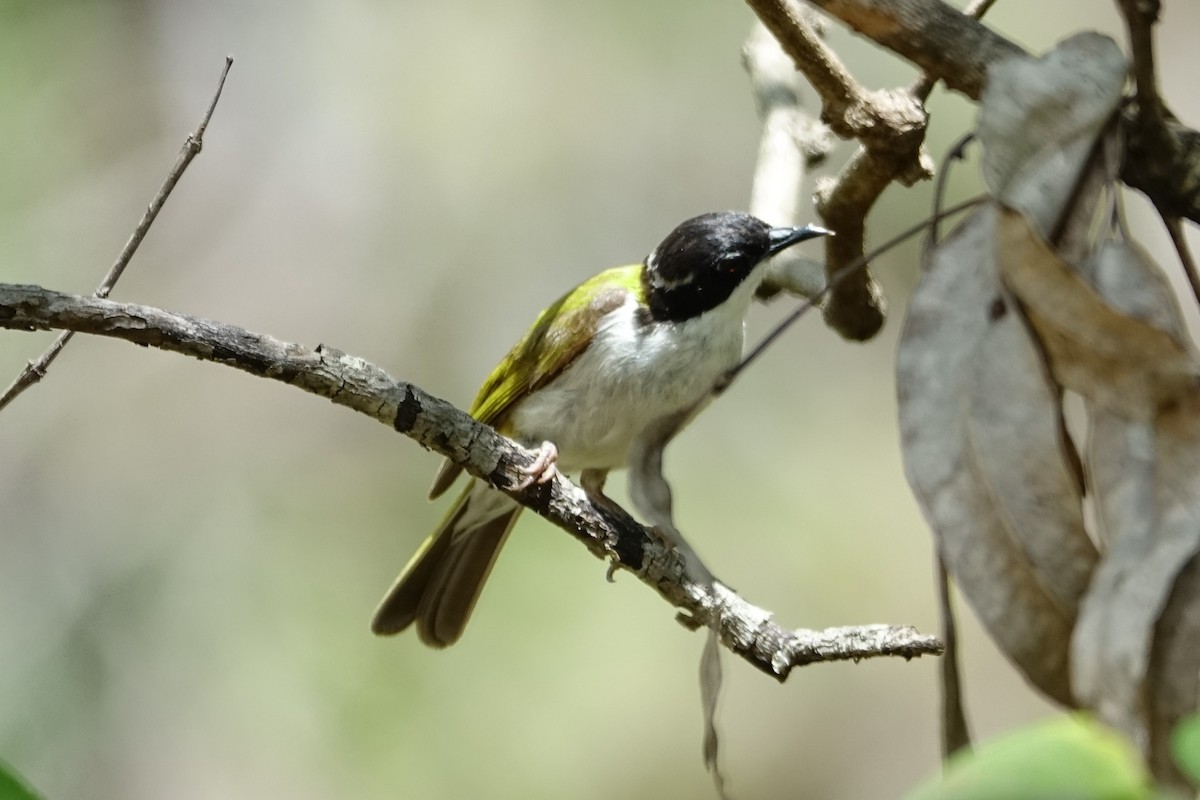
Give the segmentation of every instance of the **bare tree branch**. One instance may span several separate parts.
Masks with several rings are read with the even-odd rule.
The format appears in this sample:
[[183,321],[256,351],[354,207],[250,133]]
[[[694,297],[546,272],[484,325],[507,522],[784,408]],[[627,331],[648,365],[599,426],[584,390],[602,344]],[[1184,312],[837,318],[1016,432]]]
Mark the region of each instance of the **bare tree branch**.
[[[197,128],[187,138],[174,164],[147,208],[144,214],[122,250],[94,293],[94,297],[107,298],[148,232],[152,224],[184,172],[203,146],[203,138],[221,95],[233,60],[232,56],[227,56],[216,90]],[[21,393],[41,380],[51,364],[73,336],[74,331],[64,330],[44,353],[36,361],[29,362],[0,397],[0,411]]]
[[[935,86],[938,82],[938,78],[924,71],[910,88],[910,93],[924,103]],[[995,3],[997,0],[973,0],[961,11],[965,15],[976,20],[982,19]]]
[[810,12],[794,0],[773,0],[773,2],[750,3],[764,25],[774,36],[815,90],[822,101],[822,120],[839,136],[846,139],[858,139],[872,136],[877,129],[877,113],[872,107],[870,93],[857,82],[835,52],[825,44],[809,20]]
[[1153,43],[1153,26],[1157,23],[1160,11],[1160,0],[1117,0],[1118,7],[1125,19],[1129,36],[1133,65],[1132,69],[1135,80],[1139,116],[1161,123],[1165,110],[1159,93]]
[[1151,137],[1144,136],[1127,111],[1123,119],[1126,135],[1127,149],[1120,176],[1126,184],[1144,193],[1164,216],[1189,219],[1200,224],[1200,132],[1185,125],[1173,117],[1166,119],[1160,135]]
[[782,682],[793,667],[815,662],[887,656],[913,657],[942,653],[941,641],[911,628],[875,625],[824,630],[786,630],[774,622],[770,613],[752,605],[719,583],[710,584],[691,575],[685,558],[652,529],[644,528],[622,510],[593,505],[583,490],[559,475],[550,483],[512,492],[522,475],[520,468],[532,463],[533,454],[453,406],[407,382],[395,380],[375,365],[325,345],[312,349],[225,324],[148,307],[62,293],[33,286],[0,284],[0,327],[16,330],[64,329],[107,336],[211,361],[286,383],[363,413],[462,465],[467,472],[501,490],[571,534],[599,558],[611,558],[687,615],[687,625],[715,628],[724,646]]
[[958,751],[971,746],[971,739],[962,697],[962,682],[959,665],[957,628],[950,591],[950,575],[945,561],[939,553],[936,557],[936,584],[938,592],[938,601],[942,625],[942,635],[946,650],[940,664],[942,687],[941,700],[942,704],[941,713],[942,726],[941,733],[941,748],[943,761]]
[[[979,101],[990,65],[1004,59],[1029,55],[1023,49],[971,17],[938,0],[808,0],[834,18],[921,68],[929,77],[943,81],[947,87]],[[1163,215],[1181,217],[1200,223],[1200,132],[1183,124],[1168,113],[1159,137],[1140,136],[1133,113],[1126,113],[1123,120],[1128,146],[1120,177],[1128,185],[1146,194]],[[785,0],[746,0],[760,17]]]
[[[963,697],[957,626],[951,593],[949,569],[942,553],[938,551],[935,555],[935,584],[942,627],[941,632],[945,649],[940,665],[941,733],[941,754],[944,762],[956,751],[971,747],[971,738]],[[940,216],[945,200],[945,190],[951,164],[963,159],[965,146],[975,138],[973,133],[965,136],[955,143],[943,161],[936,180],[933,203],[934,221],[922,246],[925,256],[922,261],[928,264],[928,254],[940,244]],[[913,92],[926,96],[936,82],[927,76],[922,76]],[[974,5],[979,13],[984,13],[990,5],[989,0],[982,0]]]
[[1164,216],[1163,221],[1172,242],[1196,300],[1200,305],[1200,274],[1194,257],[1188,245],[1180,218],[1173,216]]
[[[801,76],[774,36],[758,21],[743,47],[742,61],[748,75],[762,127],[748,210],[754,215],[776,226],[798,226],[811,211],[807,203],[802,210],[799,200],[807,169],[825,160],[832,146],[831,130],[804,110],[800,100]],[[768,301],[782,291],[801,297],[812,297],[825,286],[824,265],[788,249],[775,256],[766,267],[767,272],[755,295],[759,300]]]
[[[796,0],[747,0],[822,99],[821,119],[839,136],[859,141],[861,146],[834,181],[826,181],[817,192],[817,204],[823,220],[839,236],[826,242],[826,278],[862,257],[866,246],[865,219],[876,201],[894,180],[906,186],[933,176],[933,165],[923,148],[927,119],[923,104],[939,77],[927,71],[912,87],[870,92],[859,85],[818,35],[809,11]],[[883,323],[885,304],[880,288],[865,269],[832,292],[823,310],[828,323],[847,338],[863,340],[872,337]],[[977,0],[965,13],[977,19],[992,5],[992,0]],[[887,4],[895,13],[905,13],[905,3]]]
[[[866,90],[853,77],[832,49],[825,45],[811,21],[811,13],[796,0],[748,0],[751,7],[822,99],[821,120],[842,138],[860,140],[869,157],[865,161],[857,156],[834,183],[827,182],[817,193],[817,207],[825,224],[839,235],[825,242],[827,282],[847,264],[861,258],[865,247],[864,216],[893,174],[911,175],[914,181],[920,177],[918,153],[924,136],[925,115],[919,105],[895,92]],[[823,309],[827,324],[851,340],[870,339],[884,324],[884,298],[868,269],[860,269],[830,292]],[[895,161],[902,162],[890,170],[879,168]]]
[[[988,66],[1006,58],[1028,55],[1023,49],[966,14],[938,0],[808,0],[832,17],[919,67],[930,76],[943,82],[951,89],[978,101],[985,86]],[[767,0],[747,0],[754,6]]]
[[[1153,27],[1158,21],[1160,6],[1159,0],[1117,0],[1117,5],[1125,20],[1128,32],[1136,90],[1136,102],[1128,117],[1129,152],[1153,153],[1169,163],[1178,162],[1182,157],[1189,166],[1186,178],[1195,189],[1200,189],[1200,168],[1195,159],[1200,153],[1200,140],[1176,137],[1178,122],[1166,106],[1159,91],[1153,41]],[[1200,302],[1200,275],[1184,239],[1178,208],[1161,204],[1151,195],[1172,239],[1195,298]],[[1163,174],[1160,168],[1150,180],[1155,183],[1176,180],[1180,177]],[[1184,150],[1186,154],[1181,156],[1179,150]]]

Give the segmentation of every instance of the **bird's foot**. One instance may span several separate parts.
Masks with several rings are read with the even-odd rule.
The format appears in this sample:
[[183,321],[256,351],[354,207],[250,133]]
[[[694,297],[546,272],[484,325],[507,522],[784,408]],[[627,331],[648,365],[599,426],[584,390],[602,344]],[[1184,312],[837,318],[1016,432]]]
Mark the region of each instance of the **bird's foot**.
[[603,491],[608,472],[607,470],[589,469],[582,472],[580,478],[580,484],[593,504],[614,513],[627,513],[618,503],[607,496]]
[[[589,469],[582,471],[580,478],[580,484],[594,505],[615,514],[626,514],[623,508],[617,503],[606,495],[603,490],[609,470],[601,469]],[[610,563],[606,578],[609,582],[613,582],[613,576],[620,563],[620,558],[616,550],[617,538],[616,534],[612,533],[603,544],[609,555]]]
[[537,449],[534,460],[527,466],[518,469],[525,477],[519,480],[512,488],[516,491],[521,491],[535,484],[543,485],[552,481],[557,473],[556,464],[559,456],[557,448],[552,442],[544,441]]

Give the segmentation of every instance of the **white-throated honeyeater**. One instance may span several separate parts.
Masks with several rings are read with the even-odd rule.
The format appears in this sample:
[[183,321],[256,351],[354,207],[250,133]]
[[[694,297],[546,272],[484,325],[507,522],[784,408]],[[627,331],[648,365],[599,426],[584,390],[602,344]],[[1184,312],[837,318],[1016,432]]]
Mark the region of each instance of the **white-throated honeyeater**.
[[[744,212],[721,212],[701,215],[679,224],[642,263],[609,269],[581,283],[547,308],[487,378],[471,407],[471,416],[539,453],[524,485],[551,480],[556,470],[582,473],[581,484],[598,499],[608,471],[625,467],[631,445],[649,423],[692,406],[709,394],[716,379],[739,362],[743,349],[745,317],[769,257],[798,243],[830,232],[817,227],[774,227]],[[438,528],[421,545],[379,605],[371,628],[380,635],[396,634],[414,624],[425,644],[444,648],[460,638],[498,553],[523,508],[508,496],[473,478],[459,495]],[[463,470],[447,460],[436,477],[430,495],[433,499],[444,493]]]

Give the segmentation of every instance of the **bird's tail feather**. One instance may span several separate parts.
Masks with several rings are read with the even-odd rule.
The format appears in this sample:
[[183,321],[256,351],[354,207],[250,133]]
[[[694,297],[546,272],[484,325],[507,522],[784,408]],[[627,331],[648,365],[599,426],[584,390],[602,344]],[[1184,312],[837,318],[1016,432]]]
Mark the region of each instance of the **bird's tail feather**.
[[458,640],[464,629],[499,552],[521,511],[521,506],[499,493],[487,489],[475,481],[470,481],[439,526],[425,541],[402,571],[377,608],[371,628],[378,635],[397,634],[415,623],[419,637],[429,646],[446,647]]

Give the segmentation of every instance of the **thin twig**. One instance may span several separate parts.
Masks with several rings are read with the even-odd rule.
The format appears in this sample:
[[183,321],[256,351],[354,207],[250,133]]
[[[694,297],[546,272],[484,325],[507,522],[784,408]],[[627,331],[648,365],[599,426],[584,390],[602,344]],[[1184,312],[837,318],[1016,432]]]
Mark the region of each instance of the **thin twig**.
[[929,227],[929,243],[936,244],[940,239],[940,223],[942,219],[942,212],[949,173],[949,165],[956,161],[961,161],[965,159],[965,148],[976,138],[973,132],[964,135],[953,144],[943,161],[935,182],[933,197],[932,221]]
[[841,268],[832,278],[821,292],[804,301],[792,312],[775,326],[746,356],[737,366],[725,373],[713,387],[712,396],[718,396],[728,389],[734,380],[797,320],[820,303],[823,298],[833,287],[869,262],[901,243],[923,231],[935,222],[979,205],[988,199],[980,195],[951,207],[941,213],[903,231],[870,252]]
[[942,755],[943,761],[959,750],[970,747],[971,741],[962,698],[962,684],[958,661],[956,624],[950,592],[949,573],[944,559],[939,553],[937,557],[937,582],[939,606],[942,620],[942,634],[945,650],[941,665],[942,689]]
[[963,11],[964,14],[975,19],[981,19],[998,0],[973,0]]
[[[946,648],[944,661],[940,666],[941,687],[941,741],[943,762],[959,750],[970,747],[971,742],[962,693],[962,681],[958,662],[957,629],[950,592],[950,575],[944,558],[939,551],[935,556],[937,572],[935,579],[942,627],[943,642]],[[923,246],[925,256],[940,244],[940,222],[951,163],[963,159],[966,146],[975,139],[975,133],[968,133],[953,144],[940,168],[934,191],[933,221],[929,228],[928,237]],[[922,257],[922,264],[932,264],[932,258]]]
[[[227,56],[216,90],[199,125],[187,138],[175,162],[119,255],[92,295],[99,298],[107,298],[147,234],[152,224],[186,169],[202,148],[204,135],[222,93],[225,82],[233,62],[232,56]],[[74,331],[64,330],[37,360],[29,362],[0,397],[1,411],[20,394],[41,380],[49,367],[73,336]]]
[[1181,219],[1174,216],[1163,216],[1164,223],[1183,267],[1194,295],[1200,305],[1200,273],[1186,240]]

